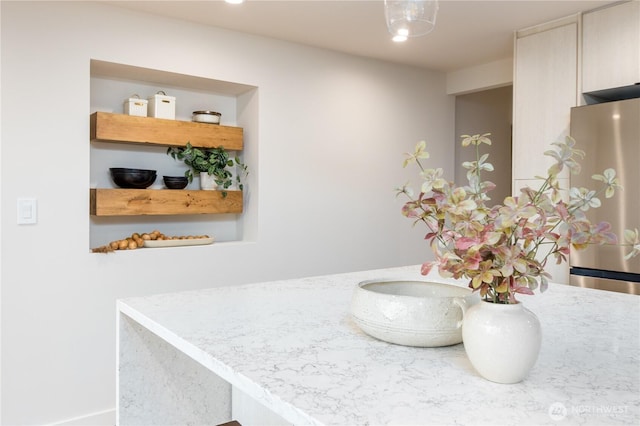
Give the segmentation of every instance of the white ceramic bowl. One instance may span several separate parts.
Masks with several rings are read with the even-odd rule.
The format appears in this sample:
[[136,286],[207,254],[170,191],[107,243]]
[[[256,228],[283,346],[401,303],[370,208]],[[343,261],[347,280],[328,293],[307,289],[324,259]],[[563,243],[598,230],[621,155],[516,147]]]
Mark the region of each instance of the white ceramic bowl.
[[214,124],[219,124],[221,117],[221,113],[213,111],[194,111],[192,115],[192,121],[196,122]]
[[480,299],[470,289],[454,285],[421,281],[383,280],[369,280],[361,283],[355,288],[351,303],[351,313],[355,322],[363,331],[371,336],[384,341],[400,345],[422,347],[435,347],[453,345],[462,342],[463,306],[470,306]]

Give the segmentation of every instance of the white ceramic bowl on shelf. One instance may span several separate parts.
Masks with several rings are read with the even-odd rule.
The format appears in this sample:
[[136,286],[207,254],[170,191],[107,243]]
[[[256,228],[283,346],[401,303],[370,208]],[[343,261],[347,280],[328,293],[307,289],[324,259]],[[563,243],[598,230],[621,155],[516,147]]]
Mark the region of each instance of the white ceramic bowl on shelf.
[[220,124],[221,113],[213,111],[207,111],[194,111],[192,115],[192,121],[196,122],[214,124]]
[[371,336],[384,341],[400,345],[422,347],[435,347],[453,345],[462,342],[463,306],[470,306],[479,300],[478,296],[472,293],[470,289],[450,284],[421,281],[393,280],[370,280],[359,283],[354,290],[351,303],[351,313],[355,322],[363,331]]

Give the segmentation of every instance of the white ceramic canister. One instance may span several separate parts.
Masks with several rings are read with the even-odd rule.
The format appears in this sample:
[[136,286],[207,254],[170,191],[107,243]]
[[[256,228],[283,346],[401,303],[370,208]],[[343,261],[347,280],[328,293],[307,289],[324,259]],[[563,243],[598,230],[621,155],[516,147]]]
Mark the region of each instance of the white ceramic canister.
[[196,122],[212,124],[219,124],[221,117],[221,113],[213,111],[194,111],[192,114],[192,121]]
[[168,119],[175,119],[176,98],[171,96],[167,96],[164,91],[160,91],[148,99],[148,116],[150,117]]
[[129,98],[124,101],[124,114],[135,116],[147,117],[148,104],[148,100],[144,99],[140,99],[139,95],[135,94]]

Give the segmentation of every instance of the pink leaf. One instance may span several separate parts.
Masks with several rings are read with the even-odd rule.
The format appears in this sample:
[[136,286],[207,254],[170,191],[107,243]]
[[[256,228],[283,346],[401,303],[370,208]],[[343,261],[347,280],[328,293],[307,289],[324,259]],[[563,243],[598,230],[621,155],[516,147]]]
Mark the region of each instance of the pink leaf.
[[527,287],[521,286],[514,288],[514,292],[522,294],[533,295],[534,295],[534,292],[530,289]]
[[421,274],[424,275],[428,275],[431,270],[436,263],[437,262],[426,262],[422,264],[421,269]]
[[476,238],[462,237],[455,240],[455,247],[460,250],[466,250],[474,245],[479,241]]

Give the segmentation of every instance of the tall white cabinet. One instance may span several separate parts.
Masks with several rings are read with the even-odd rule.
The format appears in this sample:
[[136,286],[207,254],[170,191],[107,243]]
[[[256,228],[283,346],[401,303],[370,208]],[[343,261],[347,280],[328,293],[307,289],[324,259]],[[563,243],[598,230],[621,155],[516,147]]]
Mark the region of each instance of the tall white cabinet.
[[569,130],[570,108],[576,105],[577,93],[577,58],[578,26],[575,18],[571,20],[560,22],[555,26],[520,32],[516,38],[514,92],[514,134],[512,167],[513,171],[514,189],[518,186],[516,180],[531,180],[536,176],[545,176],[548,167],[553,163],[542,154],[549,148],[549,144],[565,137]]
[[[544,151],[548,150],[553,142],[564,139],[569,133],[570,108],[577,104],[578,46],[578,16],[573,17],[518,32],[515,42],[514,102],[513,155],[512,159],[513,193],[518,194],[521,187],[538,188],[542,181],[535,176],[546,176],[548,168],[554,161],[544,155]],[[546,268],[552,275],[554,282],[569,284],[569,267],[565,264],[556,266],[551,258]],[[560,180],[562,187],[568,187],[568,171],[564,170]]]
[[588,12],[583,14],[582,49],[582,92],[590,92],[621,87],[640,83],[640,1],[636,0]]

